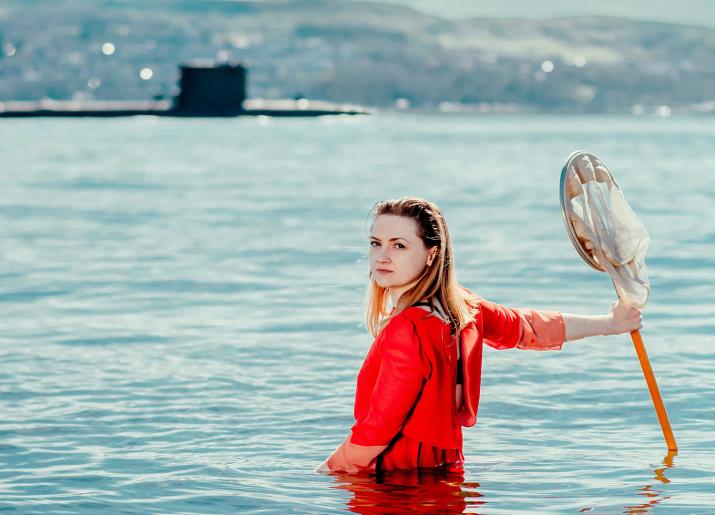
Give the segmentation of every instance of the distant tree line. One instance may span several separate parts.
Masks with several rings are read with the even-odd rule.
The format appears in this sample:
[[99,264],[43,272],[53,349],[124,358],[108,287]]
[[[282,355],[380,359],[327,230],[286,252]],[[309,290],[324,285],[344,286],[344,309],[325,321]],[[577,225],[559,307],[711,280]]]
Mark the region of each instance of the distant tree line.
[[715,101],[715,29],[594,17],[541,20],[446,20],[391,4],[322,0],[295,0],[252,2],[138,2],[62,0],[51,1],[6,0],[0,8],[0,100],[74,99],[143,99],[172,97],[176,92],[177,64],[196,58],[244,61],[249,68],[249,96],[272,98],[291,98],[296,96],[377,106],[407,105],[420,108],[460,105],[563,112],[621,112],[666,105],[674,108],[709,110]]

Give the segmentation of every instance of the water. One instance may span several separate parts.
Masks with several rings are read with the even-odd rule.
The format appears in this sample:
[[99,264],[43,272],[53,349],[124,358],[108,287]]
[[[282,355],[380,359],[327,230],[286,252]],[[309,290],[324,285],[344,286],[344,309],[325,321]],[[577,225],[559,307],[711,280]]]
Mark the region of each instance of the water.
[[[134,118],[115,120],[0,120],[2,196],[0,200],[0,508],[7,512],[97,513],[374,512],[472,512],[715,513],[715,287],[715,226],[713,222],[715,118],[656,118],[384,115],[360,118],[189,120]],[[626,335],[569,342],[561,352],[486,351],[479,424],[465,431],[466,472],[462,479],[398,473],[378,484],[373,478],[320,475],[312,471],[341,442],[351,425],[355,375],[371,342],[362,324],[362,298],[367,277],[366,215],[377,200],[410,194],[428,197],[442,207],[450,224],[460,283],[501,304],[592,314],[606,313],[615,297],[608,277],[591,270],[572,249],[559,215],[558,188],[559,172],[571,150],[582,148],[603,158],[653,237],[648,260],[652,289],[642,332],[681,450],[669,457],[633,348]]]

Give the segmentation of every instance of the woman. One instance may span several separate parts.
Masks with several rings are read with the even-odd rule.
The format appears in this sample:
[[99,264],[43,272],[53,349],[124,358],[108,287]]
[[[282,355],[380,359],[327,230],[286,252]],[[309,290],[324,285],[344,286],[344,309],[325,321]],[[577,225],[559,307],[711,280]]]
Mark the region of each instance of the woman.
[[[508,308],[478,297],[457,283],[448,228],[443,215],[435,204],[420,198],[407,197],[378,203],[375,207],[370,237],[370,279],[366,309],[367,326],[375,339],[358,374],[354,411],[356,421],[344,441],[317,470],[349,473],[437,467],[456,472],[463,472],[462,427],[475,425],[479,399],[483,342],[498,349],[560,350],[564,342],[591,336],[629,332],[642,327],[641,311],[618,301],[608,315],[586,316],[558,312]],[[388,298],[393,308],[387,311]]]

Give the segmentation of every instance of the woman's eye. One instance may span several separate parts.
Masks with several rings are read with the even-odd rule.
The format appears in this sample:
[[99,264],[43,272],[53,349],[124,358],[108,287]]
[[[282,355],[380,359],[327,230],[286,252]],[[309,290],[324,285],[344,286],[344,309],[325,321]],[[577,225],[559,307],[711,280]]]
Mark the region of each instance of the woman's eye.
[[379,246],[379,242],[375,241],[371,241],[370,244],[371,246],[376,247],[374,246]]
[[396,243],[395,245],[399,248],[405,248],[405,246],[404,245],[400,243]]

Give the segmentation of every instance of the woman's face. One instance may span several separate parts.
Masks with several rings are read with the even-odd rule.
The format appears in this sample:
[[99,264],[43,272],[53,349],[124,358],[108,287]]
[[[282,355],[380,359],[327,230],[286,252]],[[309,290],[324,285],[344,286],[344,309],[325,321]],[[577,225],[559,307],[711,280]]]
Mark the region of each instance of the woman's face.
[[384,288],[389,288],[394,299],[412,287],[427,265],[431,263],[434,258],[437,248],[428,249],[417,233],[418,227],[417,222],[411,218],[393,215],[379,215],[373,224],[370,239],[370,268],[372,276],[378,285]]

